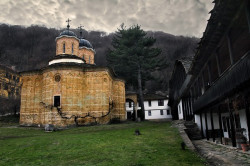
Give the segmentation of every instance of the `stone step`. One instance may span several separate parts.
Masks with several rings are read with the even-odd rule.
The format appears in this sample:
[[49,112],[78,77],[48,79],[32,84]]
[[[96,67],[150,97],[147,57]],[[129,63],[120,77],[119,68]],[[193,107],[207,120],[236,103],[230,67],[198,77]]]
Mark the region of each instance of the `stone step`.
[[193,140],[198,140],[202,139],[200,130],[199,129],[197,125],[197,124],[192,121],[186,121],[184,125],[185,125],[186,128],[185,131],[190,139]]

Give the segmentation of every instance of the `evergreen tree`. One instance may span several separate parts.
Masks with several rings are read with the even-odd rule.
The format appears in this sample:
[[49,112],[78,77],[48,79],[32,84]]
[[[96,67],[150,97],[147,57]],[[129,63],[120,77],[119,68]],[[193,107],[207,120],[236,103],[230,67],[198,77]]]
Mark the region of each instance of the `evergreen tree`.
[[113,49],[108,52],[107,58],[108,64],[115,72],[119,76],[125,79],[127,85],[132,85],[138,88],[139,95],[141,106],[142,111],[144,112],[144,102],[142,90],[142,84],[147,80],[152,79],[152,78],[150,73],[158,68],[164,63],[157,57],[162,51],[158,48],[152,47],[156,40],[154,38],[146,36],[148,34],[141,29],[139,25],[137,25],[127,28],[122,24],[114,36],[112,42]]

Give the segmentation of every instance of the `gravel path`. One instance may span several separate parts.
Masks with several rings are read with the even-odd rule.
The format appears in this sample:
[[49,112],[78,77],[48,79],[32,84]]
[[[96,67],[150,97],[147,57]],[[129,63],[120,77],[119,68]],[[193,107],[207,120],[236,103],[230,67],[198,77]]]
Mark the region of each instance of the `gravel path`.
[[205,140],[195,140],[193,141],[192,141],[197,151],[202,157],[206,158],[209,164],[209,165],[214,166],[212,165],[218,166],[216,165],[226,166],[230,166],[228,165],[235,166],[250,166],[250,153],[249,151],[244,153],[242,150],[237,150],[236,148],[232,148],[226,147],[223,145],[216,144]]

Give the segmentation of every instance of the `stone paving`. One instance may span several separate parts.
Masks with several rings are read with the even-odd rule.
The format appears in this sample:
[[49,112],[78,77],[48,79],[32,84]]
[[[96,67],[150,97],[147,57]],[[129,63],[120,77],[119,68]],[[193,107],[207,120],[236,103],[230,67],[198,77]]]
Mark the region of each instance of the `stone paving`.
[[242,150],[238,150],[235,148],[225,146],[220,144],[216,144],[212,142],[204,140],[194,140],[192,141],[197,151],[202,157],[206,158],[209,165],[217,165],[226,166],[230,165],[234,166],[250,166],[250,155],[249,151],[247,152],[243,152]]
[[244,152],[235,148],[231,146],[226,146],[221,144],[217,144],[211,141],[207,141],[206,139],[198,140],[190,140],[184,131],[186,128],[184,125],[184,121],[179,120],[177,121],[173,121],[173,125],[178,128],[178,129],[183,140],[189,149],[190,149],[197,152],[201,156],[207,160],[207,165],[214,166],[250,166],[250,151]]

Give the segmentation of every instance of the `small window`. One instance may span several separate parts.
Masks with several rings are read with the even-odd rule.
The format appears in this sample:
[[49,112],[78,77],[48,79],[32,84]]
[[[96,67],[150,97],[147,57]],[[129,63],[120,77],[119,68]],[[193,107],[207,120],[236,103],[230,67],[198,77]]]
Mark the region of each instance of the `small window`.
[[56,82],[60,82],[61,78],[62,77],[58,74],[56,74],[54,78]]
[[151,110],[148,111],[148,116],[151,116]]
[[6,78],[10,77],[9,76],[9,73],[6,72]]
[[74,44],[72,42],[72,55],[74,51]]
[[170,115],[171,114],[169,109],[168,111],[167,109],[167,115]]
[[60,101],[60,96],[54,96],[54,107],[60,107],[61,106]]
[[17,84],[19,81],[19,76],[17,79]]
[[164,100],[160,99],[159,101],[158,99],[158,106],[164,106]]
[[148,101],[148,106],[151,107],[151,100]]
[[15,81],[16,80],[16,76],[13,76],[13,80]]
[[63,53],[65,53],[65,43],[63,43]]
[[160,110],[160,115],[163,115],[163,110]]
[[1,82],[0,85],[0,89],[1,91],[2,86]]

